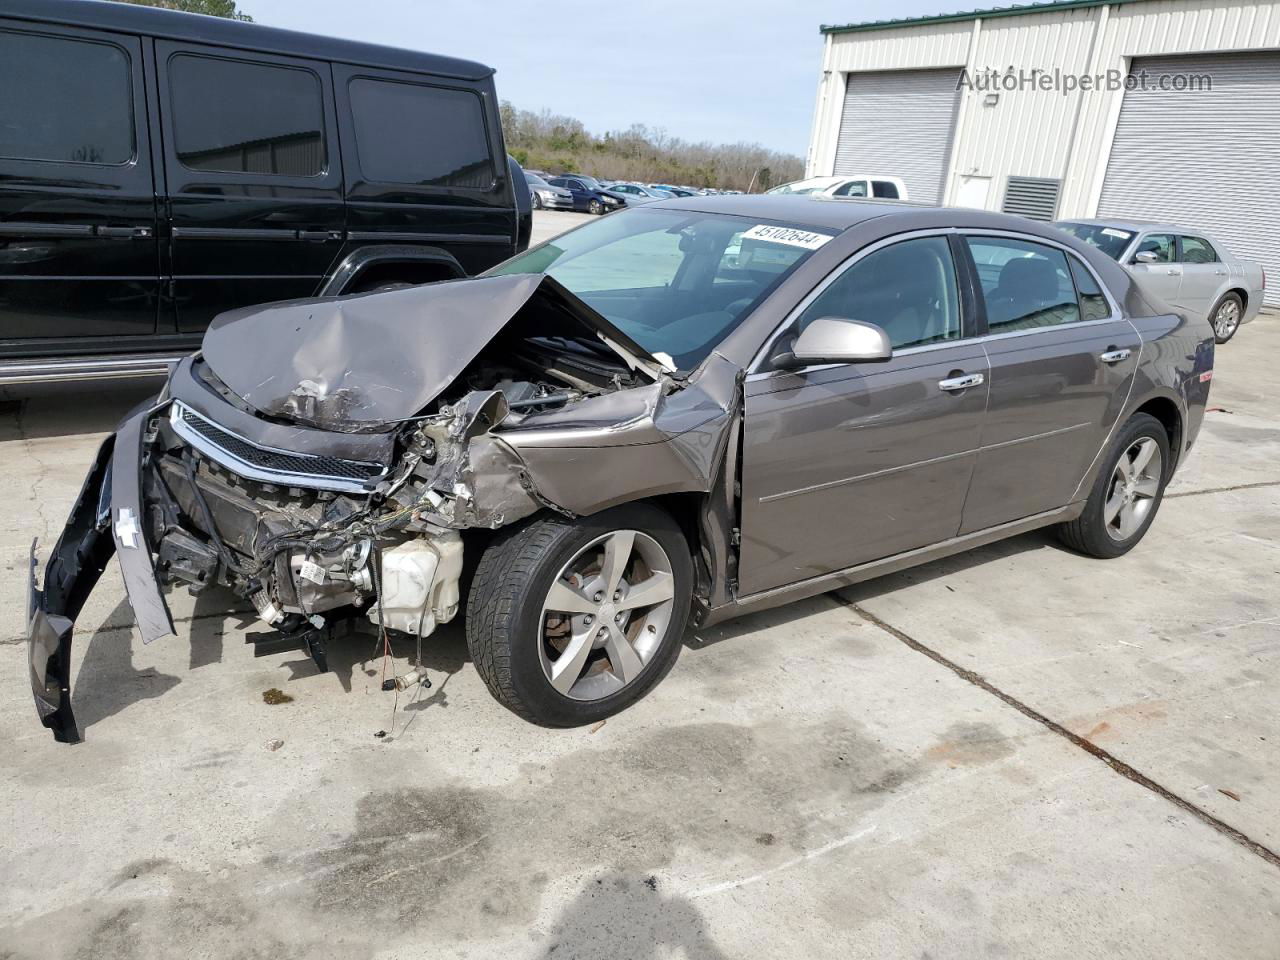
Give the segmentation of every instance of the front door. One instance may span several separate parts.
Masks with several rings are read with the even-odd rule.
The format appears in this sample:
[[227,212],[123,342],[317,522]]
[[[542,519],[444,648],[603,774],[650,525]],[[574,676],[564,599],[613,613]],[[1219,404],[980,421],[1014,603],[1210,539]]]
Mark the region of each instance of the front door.
[[781,336],[790,338],[817,317],[833,316],[880,324],[895,342],[895,357],[884,363],[824,365],[793,371],[766,369],[749,377],[745,389],[739,590],[744,595],[786,585],[955,537],[980,440],[987,399],[987,361],[981,344],[965,338],[968,311],[962,308],[950,244],[944,236],[928,236],[895,241],[861,255],[815,295]]
[[[1174,305],[1179,303],[1183,272],[1181,264],[1177,262],[1177,249],[1176,236],[1169,234],[1148,234],[1141,239],[1133,252],[1129,268],[1144,289],[1148,290],[1167,304]],[[1138,259],[1139,254],[1148,255],[1149,263]]]
[[962,534],[1059,508],[1071,502],[1081,480],[1105,443],[1127,397],[1143,345],[1137,332],[1104,295],[1094,275],[1075,256],[1052,244],[1001,236],[968,237],[985,303],[988,335],[983,340],[991,365],[991,387],[981,447],[965,507]]
[[118,350],[118,338],[155,333],[160,279],[156,235],[156,214],[141,44],[136,37],[58,27],[35,26],[0,19],[0,232],[0,336],[7,351],[57,352],[61,347],[90,350],[96,345]]
[[171,291],[179,332],[201,331],[216,314],[236,307],[314,295],[343,244],[345,225],[342,174],[328,64],[191,44],[156,41],[169,202]]

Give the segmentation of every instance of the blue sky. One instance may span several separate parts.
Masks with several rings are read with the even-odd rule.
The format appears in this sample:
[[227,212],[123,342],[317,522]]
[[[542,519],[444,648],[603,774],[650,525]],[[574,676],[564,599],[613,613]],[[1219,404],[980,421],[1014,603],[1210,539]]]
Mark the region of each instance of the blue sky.
[[239,0],[239,7],[261,23],[480,60],[496,68],[498,95],[525,109],[553,111],[575,116],[595,133],[642,123],[685,139],[718,142],[753,142],[804,156],[822,55],[819,23],[842,23],[970,9],[977,5],[936,0],[651,0],[628,4],[571,0],[531,3],[488,0]]

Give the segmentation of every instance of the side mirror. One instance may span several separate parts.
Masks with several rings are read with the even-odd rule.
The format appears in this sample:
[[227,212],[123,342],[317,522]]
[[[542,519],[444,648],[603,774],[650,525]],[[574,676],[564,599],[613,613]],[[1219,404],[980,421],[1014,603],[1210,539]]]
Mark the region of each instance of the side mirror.
[[1134,256],[1132,262],[1136,264],[1152,264],[1158,262],[1158,254],[1154,251],[1147,250],[1137,252]]
[[823,363],[883,362],[892,358],[892,343],[887,333],[880,327],[871,323],[835,317],[821,317],[808,324],[794,343],[789,357],[778,358],[782,367],[793,367]]

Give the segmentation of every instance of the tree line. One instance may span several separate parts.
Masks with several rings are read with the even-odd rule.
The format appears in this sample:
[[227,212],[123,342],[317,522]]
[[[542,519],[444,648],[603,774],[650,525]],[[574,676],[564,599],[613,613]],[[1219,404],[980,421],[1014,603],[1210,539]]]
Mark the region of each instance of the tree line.
[[538,113],[517,108],[507,100],[501,103],[501,118],[507,149],[523,166],[552,173],[576,172],[609,179],[757,191],[803,176],[803,160],[798,156],[771,150],[754,143],[716,144],[688,141],[668,135],[665,130],[640,124],[598,135],[589,132],[578,119],[544,110]]

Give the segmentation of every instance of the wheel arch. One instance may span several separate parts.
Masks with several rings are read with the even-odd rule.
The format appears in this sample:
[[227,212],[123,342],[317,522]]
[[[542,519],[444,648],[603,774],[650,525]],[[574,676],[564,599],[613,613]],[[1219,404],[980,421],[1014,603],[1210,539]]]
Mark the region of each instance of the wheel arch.
[[332,272],[316,296],[336,296],[355,291],[363,285],[373,282],[393,282],[397,279],[417,283],[446,279],[457,279],[467,276],[466,271],[452,254],[442,248],[425,245],[373,245],[357,248],[346,255]]

